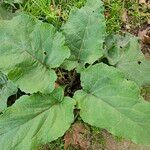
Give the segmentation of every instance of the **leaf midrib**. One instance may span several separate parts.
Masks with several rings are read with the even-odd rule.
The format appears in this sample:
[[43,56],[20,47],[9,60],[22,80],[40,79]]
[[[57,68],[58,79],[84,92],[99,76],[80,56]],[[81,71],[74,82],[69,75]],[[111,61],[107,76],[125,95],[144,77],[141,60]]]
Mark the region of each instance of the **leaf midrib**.
[[[80,59],[81,55],[81,51],[83,50],[83,46],[85,38],[86,32],[87,32],[87,28],[89,24],[89,19],[90,21],[91,13],[88,17],[87,23],[84,30],[82,37],[83,37],[81,41],[81,44],[79,50],[78,57],[78,61],[81,61],[81,57]],[[85,13],[85,12],[84,11],[84,13]]]
[[[47,71],[49,68],[48,66],[38,59],[31,53],[27,50],[25,48],[27,47],[23,48],[25,47],[21,44],[22,52],[24,52],[28,54],[32,59],[39,63],[46,68]],[[23,42],[22,35],[20,40],[22,44],[23,43],[22,40]],[[30,44],[31,45],[30,41],[32,41],[31,39],[29,42]],[[30,45],[31,50],[32,48],[31,47]],[[28,38],[30,39],[29,36]],[[18,47],[18,49],[19,49],[19,48]],[[35,50],[35,49],[34,48],[34,50]]]

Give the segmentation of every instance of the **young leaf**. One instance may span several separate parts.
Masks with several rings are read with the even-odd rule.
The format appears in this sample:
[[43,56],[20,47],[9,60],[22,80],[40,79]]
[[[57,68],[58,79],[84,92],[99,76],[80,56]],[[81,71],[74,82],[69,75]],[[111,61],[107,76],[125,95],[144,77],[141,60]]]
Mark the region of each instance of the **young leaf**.
[[108,66],[104,64],[98,64],[93,66],[86,69],[85,71],[81,72],[81,81],[83,89],[75,93],[74,99],[76,99],[78,104],[78,108],[80,109],[80,114],[83,120],[91,125],[102,128],[106,128],[110,132],[115,135],[129,139],[136,143],[140,143],[150,145],[150,103],[144,101],[140,95],[140,91],[138,87],[134,82],[128,81],[124,78],[124,76],[118,69]]
[[51,94],[50,95],[34,94],[30,96],[23,96],[12,106],[7,109],[4,113],[5,114],[0,115],[0,143],[1,149],[5,150],[9,150],[13,149],[18,150],[32,150],[37,149],[38,145],[45,144],[54,140],[63,135],[65,132],[70,126],[74,119],[73,111],[74,107],[74,102],[71,98],[67,97],[63,97],[63,92],[59,89],[58,89]]
[[27,93],[33,93],[38,91],[45,92],[51,92],[54,88],[54,83],[56,79],[56,74],[52,68],[58,67],[63,63],[64,59],[69,57],[70,55],[69,49],[65,45],[64,47],[65,39],[62,34],[55,31],[54,27],[46,23],[42,23],[42,22],[35,19],[24,14],[15,17],[9,21],[4,20],[0,22],[0,44],[1,42],[0,51],[0,70],[9,76],[7,77],[18,85],[21,90]]
[[71,57],[65,62],[64,67],[69,69],[70,70],[78,66],[79,65],[83,65],[87,63],[91,64],[93,63],[99,58],[103,56],[103,51],[102,53],[104,39],[105,37],[105,19],[103,13],[104,9],[103,7],[103,3],[99,0],[88,0],[85,6],[80,9],[75,9],[71,11],[69,18],[66,24],[62,27],[64,34],[65,35],[67,44],[71,51]]
[[17,88],[11,81],[7,80],[6,76],[0,72],[0,112],[7,108],[7,101],[8,97],[12,95],[17,93]]
[[122,71],[128,79],[135,81],[139,86],[148,85],[150,85],[150,61],[146,59],[140,49],[140,45],[138,41],[138,38],[130,35],[127,35],[124,37],[117,35],[113,36],[110,36],[106,41],[106,49],[107,47],[106,55],[111,65],[114,65]]

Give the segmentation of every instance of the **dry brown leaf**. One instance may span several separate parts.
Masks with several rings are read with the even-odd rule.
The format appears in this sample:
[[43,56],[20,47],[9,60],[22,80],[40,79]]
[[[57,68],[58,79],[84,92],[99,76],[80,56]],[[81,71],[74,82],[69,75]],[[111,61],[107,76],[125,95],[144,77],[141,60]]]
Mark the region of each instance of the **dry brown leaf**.
[[131,28],[129,24],[128,24],[124,26],[126,27],[125,28],[128,30],[132,29]]
[[145,37],[144,35],[144,43],[146,44],[150,44],[150,37],[146,35]]
[[61,12],[61,9],[59,9],[58,8],[57,13],[60,18],[62,14]]
[[146,0],[139,0],[139,4],[146,4]]
[[[145,58],[148,60],[150,60],[150,56],[149,53],[145,53],[147,54],[144,54]],[[150,53],[150,48],[149,51]]]
[[50,5],[50,11],[54,11],[55,10],[53,5]]
[[128,21],[128,13],[126,9],[124,9],[121,17],[122,18],[122,22],[127,23]]
[[109,18],[110,16],[110,14],[107,10],[104,14],[106,18]]
[[87,130],[83,124],[81,123],[76,123],[72,126],[71,130],[66,133],[64,139],[65,142],[64,147],[66,149],[70,146],[72,146],[76,148],[80,147],[80,149],[84,150],[88,150],[89,146],[90,146],[90,142],[85,139],[84,137],[88,131]]
[[64,149],[67,149],[72,143],[72,135],[71,131],[67,131],[64,138],[65,143],[64,144]]
[[140,37],[141,41],[145,44],[150,44],[150,28],[147,28],[147,29],[140,31],[139,32],[138,36]]
[[150,26],[150,17],[147,22]]
[[62,15],[62,10],[61,5],[60,5],[57,10],[57,14],[60,18]]
[[58,88],[60,86],[59,83],[55,82],[55,86],[53,87]]

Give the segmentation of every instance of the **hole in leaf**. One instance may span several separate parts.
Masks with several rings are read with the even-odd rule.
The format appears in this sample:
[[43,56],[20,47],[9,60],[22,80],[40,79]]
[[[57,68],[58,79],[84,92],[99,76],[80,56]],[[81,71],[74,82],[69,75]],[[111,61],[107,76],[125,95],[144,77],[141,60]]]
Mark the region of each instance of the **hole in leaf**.
[[7,101],[7,105],[8,107],[14,104],[16,100],[20,98],[20,97],[24,95],[30,95],[25,93],[26,92],[22,92],[19,88],[18,91],[15,95],[10,96]]
[[85,64],[85,68],[89,67],[89,65],[91,64],[87,63]]
[[110,65],[108,59],[106,57],[102,59],[101,62],[106,63],[104,64]]
[[138,61],[139,66],[141,63],[141,61]]
[[47,55],[47,53],[48,52],[44,51],[44,55]]

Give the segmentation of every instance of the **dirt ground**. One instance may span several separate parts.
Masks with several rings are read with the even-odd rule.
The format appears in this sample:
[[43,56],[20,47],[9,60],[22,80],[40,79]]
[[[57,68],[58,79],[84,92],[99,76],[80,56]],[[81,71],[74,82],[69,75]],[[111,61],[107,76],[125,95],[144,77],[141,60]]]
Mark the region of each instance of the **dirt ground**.
[[103,132],[104,139],[106,140],[105,150],[150,150],[150,147],[142,146],[143,145],[138,145],[126,140],[116,141],[114,137],[110,134],[107,132]]

